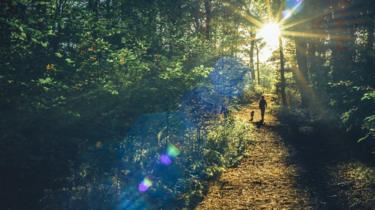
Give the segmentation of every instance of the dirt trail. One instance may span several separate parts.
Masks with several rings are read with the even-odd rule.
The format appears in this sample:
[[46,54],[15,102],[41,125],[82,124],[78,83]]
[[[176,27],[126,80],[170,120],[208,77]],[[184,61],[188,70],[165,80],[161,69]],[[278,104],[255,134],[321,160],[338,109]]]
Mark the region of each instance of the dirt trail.
[[[308,189],[299,185],[297,180],[301,179],[300,173],[304,170],[292,162],[294,152],[292,148],[284,144],[281,138],[272,128],[281,126],[275,116],[275,115],[268,111],[265,118],[265,126],[257,128],[255,123],[251,126],[252,138],[253,143],[249,147],[246,155],[238,167],[228,169],[221,175],[220,179],[211,186],[205,199],[198,205],[196,209],[260,209],[264,208],[269,209],[315,209],[317,200],[311,198],[311,194]],[[260,117],[256,102],[250,106],[241,108],[238,112],[234,113],[236,120],[249,121],[249,114],[250,110],[256,110],[255,117],[256,122]],[[266,97],[270,107],[272,107],[270,97]]]

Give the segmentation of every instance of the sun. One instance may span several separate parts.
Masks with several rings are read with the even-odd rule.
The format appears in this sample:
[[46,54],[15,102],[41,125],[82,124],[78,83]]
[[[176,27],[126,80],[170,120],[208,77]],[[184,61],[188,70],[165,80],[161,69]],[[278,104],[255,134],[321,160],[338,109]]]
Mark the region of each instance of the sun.
[[264,40],[268,46],[269,47],[273,49],[276,49],[278,46],[278,40],[281,33],[280,25],[274,22],[264,24],[258,31],[257,34],[257,38]]
[[259,57],[262,62],[266,62],[272,55],[274,51],[278,49],[279,43],[279,38],[281,34],[281,29],[279,24],[274,22],[270,22],[265,24],[257,31],[257,39],[263,40],[264,41],[266,45],[264,46],[260,52],[260,53]]

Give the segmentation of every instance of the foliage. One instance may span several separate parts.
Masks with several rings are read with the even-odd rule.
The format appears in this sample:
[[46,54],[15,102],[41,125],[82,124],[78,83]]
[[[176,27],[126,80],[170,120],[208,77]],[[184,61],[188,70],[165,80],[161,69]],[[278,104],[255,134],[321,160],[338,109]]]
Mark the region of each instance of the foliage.
[[[110,188],[103,180],[127,177],[130,170],[117,168],[113,164],[124,157],[126,163],[135,168],[141,167],[145,160],[156,157],[155,152],[160,146],[147,141],[147,151],[140,150],[140,145],[129,139],[123,141],[126,131],[145,113],[168,113],[179,109],[182,96],[205,81],[217,59],[224,55],[232,55],[239,50],[233,44],[240,40],[237,33],[238,17],[224,5],[217,1],[168,1],[94,0],[78,1],[74,0],[32,1],[0,1],[0,116],[0,142],[2,179],[2,209],[94,209],[106,209],[116,198],[106,194]],[[193,176],[174,181],[192,183],[185,189],[173,188],[171,183],[165,186],[165,192],[191,192],[201,190],[200,176]],[[213,116],[208,116],[203,120],[210,120]],[[139,151],[144,155],[134,156]],[[162,138],[161,142],[169,140]],[[132,152],[127,154],[120,151]]]
[[[285,82],[278,78],[279,55],[276,51],[268,63],[257,62],[260,86],[249,87],[243,77],[249,70],[235,56],[248,59],[252,76],[255,80],[255,49],[264,50],[264,43],[252,40],[258,26],[252,20],[270,19],[269,11],[276,14],[284,1],[271,1],[269,5],[265,1],[163,0],[51,0],[9,0],[0,2],[0,142],[2,191],[0,195],[5,201],[1,206],[5,209],[106,209],[128,194],[120,193],[118,189],[139,183],[128,177],[144,176],[133,171],[147,172],[146,162],[158,159],[162,148],[169,143],[185,144],[183,161],[175,163],[167,172],[180,171],[170,182],[154,182],[160,191],[151,191],[146,203],[157,201],[159,207],[177,200],[181,206],[190,206],[204,193],[204,185],[201,180],[214,177],[224,168],[235,164],[244,148],[244,126],[231,124],[210,126],[210,122],[217,122],[218,105],[227,103],[223,94],[236,101],[245,87],[249,98],[253,91],[263,92],[264,88],[278,90],[285,86],[289,95],[300,96],[301,105],[308,111],[320,112],[319,116],[336,115],[345,129],[354,134],[360,142],[373,145],[375,119],[374,114],[374,12],[371,2],[363,0],[331,1],[305,0],[301,11],[282,23],[292,25],[289,29],[305,34],[319,32],[318,36],[297,37],[285,35]],[[228,59],[238,66],[233,69],[222,69],[224,75],[236,76],[226,82],[235,91],[218,93],[221,75],[214,74],[217,60]],[[146,131],[153,139],[124,137],[142,118],[149,123]],[[180,112],[187,114],[195,128],[191,132],[188,125],[177,127],[182,122]],[[184,101],[190,91],[199,91],[188,102]],[[200,96],[210,96],[212,100],[200,101]],[[181,139],[176,138],[178,131],[187,135]],[[189,102],[194,109],[184,109]],[[315,11],[323,11],[323,15],[317,16]],[[119,161],[127,167],[118,167]],[[158,119],[169,119],[162,123]],[[197,156],[207,162],[198,161]],[[151,129],[154,123],[158,128]]]
[[[303,109],[314,115],[331,119],[333,115],[340,122],[340,126],[357,138],[363,143],[374,149],[373,133],[374,127],[372,117],[374,113],[374,101],[373,94],[375,79],[373,71],[374,65],[374,11],[367,1],[321,1],[305,0],[302,4],[300,11],[294,14],[282,24],[288,26],[284,38],[289,41],[286,50],[287,66],[290,66],[294,77],[287,84],[290,89],[298,92],[291,91],[288,95],[299,97]],[[325,11],[317,16],[316,11]],[[289,102],[294,106],[296,102]],[[294,33],[304,33],[300,35]]]

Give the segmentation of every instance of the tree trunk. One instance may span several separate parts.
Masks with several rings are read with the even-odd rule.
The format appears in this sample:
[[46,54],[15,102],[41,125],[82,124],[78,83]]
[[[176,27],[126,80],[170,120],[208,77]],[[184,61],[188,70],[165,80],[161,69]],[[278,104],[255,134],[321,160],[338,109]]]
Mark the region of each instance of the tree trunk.
[[206,0],[204,1],[205,11],[205,22],[206,20],[205,29],[205,34],[206,40],[210,40],[210,32],[211,28],[210,30],[211,24],[211,0]]
[[255,79],[254,64],[254,51],[255,43],[254,36],[256,36],[252,33],[251,34],[250,52],[249,54],[250,58],[250,67],[252,71],[251,70],[251,75],[253,79]]
[[285,74],[285,63],[283,50],[282,39],[283,38],[279,37],[279,44],[280,62],[280,92],[282,101],[282,105],[286,106],[287,105],[286,98],[286,94],[285,89],[286,85]]
[[296,70],[294,73],[296,81],[296,83],[301,95],[301,105],[302,107],[306,107],[308,103],[307,89],[308,81],[308,76],[307,55],[307,42],[301,39],[297,38],[295,39],[296,51],[296,58],[299,70]]
[[367,41],[367,50],[368,52],[372,52],[374,43],[374,22],[371,20],[370,19],[367,27],[368,38]]
[[111,10],[112,4],[112,0],[106,0],[105,5],[106,3],[106,14],[107,18],[109,18],[110,20],[112,12]]
[[364,75],[368,75],[365,80],[367,84],[374,84],[375,80],[373,76],[369,76],[372,75],[374,75],[373,71],[375,66],[374,57],[374,50],[373,52],[374,46],[374,24],[373,20],[369,20],[369,22],[367,26],[367,32],[368,34],[366,51],[367,49],[367,67],[364,73],[366,74]]
[[259,48],[257,44],[256,47],[256,56],[257,60],[256,64],[257,68],[256,67],[257,71],[257,84],[260,85],[260,72],[259,63],[260,65],[259,56]]
[[88,4],[88,8],[95,12],[96,15],[98,12],[99,0],[89,0]]

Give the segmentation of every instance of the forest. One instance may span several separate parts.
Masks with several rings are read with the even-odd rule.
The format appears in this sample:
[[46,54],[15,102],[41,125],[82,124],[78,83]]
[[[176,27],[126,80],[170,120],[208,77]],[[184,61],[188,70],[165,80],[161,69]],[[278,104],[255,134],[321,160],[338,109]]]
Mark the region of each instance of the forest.
[[[341,193],[332,193],[321,184],[311,187],[322,194],[323,201],[313,209],[375,209],[375,62],[374,39],[375,10],[374,2],[367,0],[0,0],[0,209],[11,210],[36,209],[51,210],[68,209],[93,210],[116,209],[194,209],[209,195],[210,190],[226,172],[243,164],[251,153],[256,133],[280,131],[287,144],[301,152],[291,158],[318,173],[337,164],[353,175],[355,181],[336,181]],[[264,126],[248,122],[251,113],[240,110],[255,110],[257,119],[258,109],[257,104],[261,95],[265,95],[268,104]],[[341,154],[334,152],[319,153],[329,147],[340,150]],[[267,121],[271,115],[276,117],[277,125]],[[259,209],[261,206],[248,206],[241,209]],[[290,207],[278,203],[275,208]],[[221,209],[239,209],[229,206]],[[201,209],[217,209],[212,206]]]

